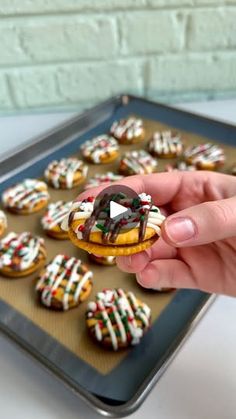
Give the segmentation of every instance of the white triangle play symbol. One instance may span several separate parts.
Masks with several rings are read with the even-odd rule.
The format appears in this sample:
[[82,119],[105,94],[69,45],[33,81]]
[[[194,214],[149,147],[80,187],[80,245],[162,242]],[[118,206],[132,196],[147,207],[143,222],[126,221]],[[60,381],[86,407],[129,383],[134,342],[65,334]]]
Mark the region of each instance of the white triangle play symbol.
[[110,201],[110,218],[112,218],[112,219],[116,217],[123,218],[119,216],[123,215],[124,216],[126,212],[126,216],[127,215],[130,213],[130,209],[123,206],[113,201]]

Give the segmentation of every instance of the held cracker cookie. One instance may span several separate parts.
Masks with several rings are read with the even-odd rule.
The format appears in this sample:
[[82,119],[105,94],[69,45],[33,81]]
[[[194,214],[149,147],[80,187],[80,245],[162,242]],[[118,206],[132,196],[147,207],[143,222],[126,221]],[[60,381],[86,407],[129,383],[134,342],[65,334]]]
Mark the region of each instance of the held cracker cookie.
[[2,201],[4,206],[10,211],[19,214],[25,215],[30,214],[36,212],[40,210],[48,204],[49,196],[47,186],[45,182],[40,181],[36,179],[25,179],[25,180],[12,186],[5,190],[2,196]]
[[3,234],[5,231],[7,227],[7,218],[4,212],[0,210],[0,236],[3,235]]
[[149,174],[154,172],[158,170],[157,169],[158,164],[156,159],[155,159],[148,153],[144,150],[132,150],[134,151],[129,151],[124,154],[120,160],[119,171],[122,175],[126,176],[138,174]]
[[96,137],[91,140],[85,142],[81,147],[81,151],[84,158],[91,163],[97,164],[108,163],[112,162],[118,157],[119,153],[119,146],[115,138],[111,136],[104,134],[105,135],[100,135]]
[[82,183],[85,179],[87,175],[88,170],[88,166],[84,164],[84,162],[75,158],[64,158],[59,161],[55,160],[50,163],[44,173],[45,178],[50,185],[56,189],[71,189],[77,186]]
[[112,135],[122,144],[131,144],[139,142],[143,140],[144,138],[145,130],[144,132],[143,122],[141,119],[133,118],[135,117],[131,117],[127,119],[122,119],[119,121],[115,121],[112,125],[110,131],[111,135]]
[[91,253],[103,256],[109,256],[128,255],[140,252],[150,247],[159,237],[161,233],[160,227],[165,218],[161,213],[158,207],[152,204],[151,196],[143,193],[138,196],[138,199],[130,199],[121,193],[115,197],[117,203],[127,208],[127,219],[109,218],[111,195],[105,194],[98,204],[94,206],[95,202],[94,197],[89,197],[81,202],[74,203],[69,215],[65,217],[62,223],[62,229],[68,231],[70,240],[77,246]]
[[89,334],[95,341],[104,347],[116,351],[120,349],[139,344],[145,332],[150,328],[151,318],[151,310],[147,305],[138,299],[136,297],[132,292],[126,292],[119,288],[117,289],[106,289],[101,292],[97,293],[95,301],[89,302],[86,314],[86,323]]
[[217,145],[209,143],[205,143],[207,144],[202,144],[188,147],[184,152],[184,156],[187,163],[191,165],[195,165],[198,169],[209,170],[215,170],[224,164],[225,160],[224,150]]
[[4,276],[17,278],[29,275],[35,271],[39,268],[45,263],[46,255],[46,251],[43,239],[39,237],[35,236],[28,232],[17,234],[11,231],[5,238],[0,241],[0,271]]
[[183,144],[179,134],[175,133],[173,133],[170,131],[164,131],[160,132],[156,131],[153,135],[151,139],[148,144],[148,150],[153,156],[163,158],[172,158],[177,157],[181,155],[183,151]]
[[42,218],[41,220],[41,224],[46,234],[56,239],[68,239],[68,233],[62,230],[61,227],[61,223],[64,218],[69,212],[72,206],[72,202],[71,202],[58,201],[54,203],[50,203],[45,214]]
[[90,253],[89,255],[89,259],[93,262],[100,265],[107,266],[111,266],[116,265],[116,257],[114,256],[102,256]]
[[123,176],[122,175],[118,175],[112,172],[106,172],[108,173],[100,174],[96,174],[88,180],[88,182],[85,186],[85,188],[86,190],[94,187],[103,186],[107,186],[111,183],[122,180],[123,178]]
[[68,310],[77,306],[89,296],[92,288],[92,280],[93,274],[82,261],[74,257],[70,257],[60,254],[59,254],[50,262],[46,266],[40,275],[36,286],[36,290],[38,294],[41,303],[48,308],[56,310]]

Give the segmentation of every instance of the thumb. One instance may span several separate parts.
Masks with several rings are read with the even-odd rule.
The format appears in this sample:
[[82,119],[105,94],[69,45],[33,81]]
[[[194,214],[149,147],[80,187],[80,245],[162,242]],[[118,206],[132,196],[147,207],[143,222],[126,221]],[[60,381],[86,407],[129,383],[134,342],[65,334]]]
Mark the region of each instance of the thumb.
[[222,200],[207,202],[182,210],[168,217],[162,225],[162,238],[168,243],[176,247],[186,247],[199,245],[209,243],[227,238],[236,236],[236,196],[234,197]]

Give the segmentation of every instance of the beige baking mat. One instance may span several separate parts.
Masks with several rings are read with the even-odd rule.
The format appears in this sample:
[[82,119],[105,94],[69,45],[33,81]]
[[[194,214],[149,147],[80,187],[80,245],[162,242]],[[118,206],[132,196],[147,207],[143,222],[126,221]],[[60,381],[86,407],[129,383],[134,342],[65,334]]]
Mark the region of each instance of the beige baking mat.
[[[119,353],[115,353],[102,349],[87,337],[84,318],[87,302],[82,303],[79,307],[67,312],[55,312],[47,309],[37,303],[34,288],[37,273],[26,278],[20,279],[6,279],[0,276],[0,297],[24,315],[66,347],[104,375],[120,363],[123,358],[127,355],[128,351],[123,351]],[[173,297],[175,293],[159,293],[142,289],[136,282],[134,275],[122,273],[115,267],[105,267],[93,264],[87,260],[87,253],[76,248],[68,241],[58,241],[47,237],[43,232],[40,225],[40,221],[45,209],[36,214],[27,216],[7,214],[9,226],[8,230],[17,232],[30,231],[45,238],[48,261],[58,253],[64,253],[70,256],[76,256],[89,264],[94,273],[94,284],[90,300],[97,292],[103,288],[121,287],[126,290],[131,290],[151,307],[153,322]],[[79,192],[83,190],[83,186],[69,191],[59,191],[49,188],[51,201],[61,200],[73,200]],[[118,164],[119,159],[115,163],[106,165],[98,166],[89,165],[89,177],[98,172],[102,173],[111,170],[116,171]],[[149,139],[153,131],[167,129],[166,125],[152,121],[145,120],[146,139]],[[205,142],[208,139],[179,130],[182,134],[186,144]],[[236,148],[224,146],[227,157],[227,166],[231,165],[236,159]],[[144,148],[144,143],[138,146],[121,146],[121,153],[130,149]],[[174,160],[159,160],[159,169],[161,172],[169,161],[173,164]]]

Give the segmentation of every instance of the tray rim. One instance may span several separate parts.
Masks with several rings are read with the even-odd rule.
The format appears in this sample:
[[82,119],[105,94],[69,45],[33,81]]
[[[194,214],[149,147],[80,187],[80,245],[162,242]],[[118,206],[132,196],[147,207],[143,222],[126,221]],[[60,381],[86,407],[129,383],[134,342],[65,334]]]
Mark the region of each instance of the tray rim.
[[107,108],[111,114],[112,113],[112,109],[121,105],[126,106],[131,100],[136,100],[150,105],[168,110],[174,111],[180,114],[192,117],[196,119],[220,126],[222,126],[236,130],[236,124],[225,121],[212,118],[192,112],[177,108],[173,105],[166,104],[139,96],[130,94],[122,94],[124,93],[113,96],[102,102],[79,114],[74,116],[63,122],[58,124],[42,133],[33,137],[21,145],[20,145],[14,149],[0,155],[0,164],[8,165],[13,165],[14,169],[0,173],[0,182],[2,182],[41,159],[50,153],[59,149],[71,141],[71,137],[67,138],[64,142],[61,142],[53,147],[51,147],[46,151],[44,150],[29,162],[20,163],[20,159],[23,153],[24,153],[32,147],[34,147],[44,142],[49,135],[54,135],[59,132],[70,127],[75,123],[85,120],[95,113],[104,112]]
[[[161,367],[157,366],[150,374],[149,373],[136,393],[130,400],[119,406],[111,406],[103,402],[86,390],[79,391],[70,383],[57,371],[46,363],[42,361],[43,356],[37,356],[32,352],[31,354],[18,337],[13,337],[14,333],[9,330],[0,322],[0,330],[12,341],[26,353],[39,362],[41,366],[61,381],[83,399],[89,406],[94,408],[100,413],[106,416],[125,416],[135,411],[143,402],[153,387],[194,329],[196,325],[203,316],[215,299],[215,295],[211,295],[204,300],[198,310],[179,336],[173,343],[165,357],[164,361]],[[109,110],[108,114],[113,114],[116,107],[123,105],[124,106],[130,101],[135,100],[155,106],[174,111],[178,113],[188,115],[198,120],[203,120],[209,123],[236,129],[236,125],[226,122],[217,120],[180,109],[133,95],[121,94],[113,97],[105,101],[78,115],[72,117],[28,141],[8,153],[4,154],[0,157],[0,163],[4,162],[5,166],[10,165],[16,160],[20,162],[19,157],[29,149],[43,142],[51,135],[68,128],[73,124],[92,116],[94,112],[103,112]],[[5,180],[13,176],[33,163],[39,160],[44,156],[60,148],[73,140],[69,136],[65,142],[61,142],[53,148],[52,147],[38,155],[35,161],[30,160],[29,164],[18,164],[13,170],[5,172]],[[96,126],[99,122],[99,118],[94,123]],[[0,174],[0,181],[3,179]],[[103,119],[105,118],[103,113]]]
[[46,358],[41,355],[36,354],[35,350],[29,351],[23,341],[11,331],[0,321],[0,332],[24,354],[34,361],[48,373],[55,378],[87,404],[86,405],[93,409],[100,414],[107,417],[124,417],[133,413],[140,407],[165,371],[174,359],[201,320],[218,297],[216,294],[206,295],[206,299],[199,307],[192,320],[187,324],[180,335],[176,338],[166,354],[160,368],[158,363],[155,368],[146,377],[134,396],[126,402],[117,406],[112,406],[102,401],[85,389],[81,388],[78,391],[77,384],[73,385],[73,380],[67,379],[55,368],[48,362]]

